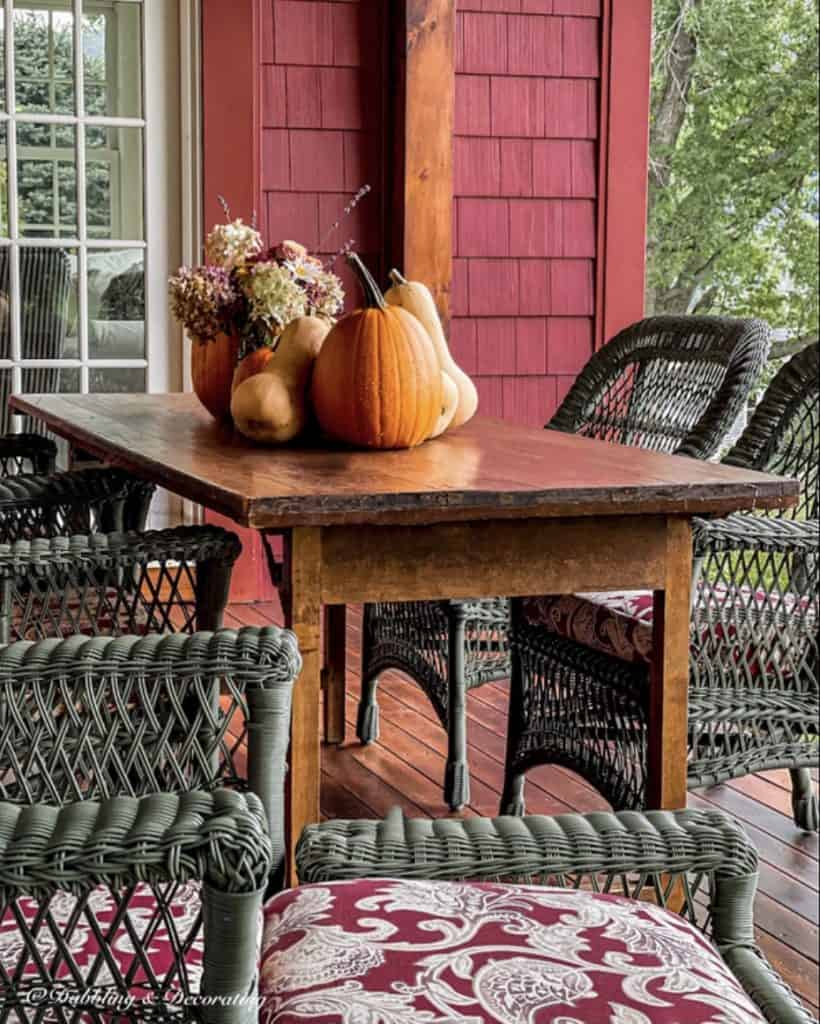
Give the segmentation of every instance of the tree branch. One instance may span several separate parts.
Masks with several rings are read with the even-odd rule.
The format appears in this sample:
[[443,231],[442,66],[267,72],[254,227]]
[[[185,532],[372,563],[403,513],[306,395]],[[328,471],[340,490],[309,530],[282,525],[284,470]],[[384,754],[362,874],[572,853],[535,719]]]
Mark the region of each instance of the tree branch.
[[769,361],[773,361],[783,359],[796,354],[814,344],[818,344],[818,335],[816,334],[809,334],[794,338],[781,342],[774,342],[771,347],[769,355]]

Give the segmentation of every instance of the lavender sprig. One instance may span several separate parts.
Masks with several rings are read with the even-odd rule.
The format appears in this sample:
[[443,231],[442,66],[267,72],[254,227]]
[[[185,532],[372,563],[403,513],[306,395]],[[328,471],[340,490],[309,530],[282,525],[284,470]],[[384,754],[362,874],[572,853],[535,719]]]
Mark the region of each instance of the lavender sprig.
[[321,252],[325,243],[340,227],[343,218],[350,215],[357,206],[372,190],[370,184],[365,184],[359,189],[344,208],[341,216],[330,227],[321,240],[318,248]]

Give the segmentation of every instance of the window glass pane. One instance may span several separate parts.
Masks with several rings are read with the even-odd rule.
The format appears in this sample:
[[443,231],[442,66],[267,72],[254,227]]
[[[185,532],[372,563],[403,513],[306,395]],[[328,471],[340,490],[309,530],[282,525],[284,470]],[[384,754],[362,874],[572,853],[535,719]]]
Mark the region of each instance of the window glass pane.
[[[76,271],[77,251],[58,248],[41,248],[21,247],[18,255],[20,267],[20,345],[22,358],[50,360],[70,358],[76,355],[77,311]],[[47,386],[45,376],[42,385],[36,390],[44,392],[56,390],[56,376],[53,385]]]
[[87,139],[86,158],[86,185],[88,224],[88,237],[129,240],[142,240],[144,236],[143,217],[143,129],[135,127],[97,127]]
[[32,237],[77,237],[77,196],[75,135],[77,130],[72,126],[55,127],[53,138],[53,149],[18,147],[18,210],[20,234]]
[[3,7],[0,5],[0,110],[6,110],[6,91],[5,68],[5,20]]
[[80,393],[80,367],[56,368],[38,368],[25,368],[21,371],[22,375],[22,393],[27,394],[54,393]]
[[14,253],[10,247],[0,247],[0,359],[12,359],[11,342],[11,320],[10,281],[11,276],[10,265]]
[[144,368],[102,368],[90,367],[90,392],[95,393],[140,393],[146,391]]
[[17,110],[23,112],[43,112],[71,114],[75,112],[74,67],[74,23],[71,0],[35,0],[23,8],[15,8],[14,17],[15,84]]
[[87,116],[142,117],[141,50],[142,33],[141,22],[141,4],[133,2],[115,2],[103,12],[87,9],[92,6],[88,3],[83,18],[83,46],[85,107]]
[[7,150],[7,124],[0,124],[0,237],[9,237],[8,212],[8,173]]
[[8,433],[10,429],[12,417],[8,409],[8,399],[12,392],[12,372],[10,368],[0,369],[0,433]]
[[88,277],[89,351],[92,359],[140,359],[145,357],[145,306],[144,251],[137,249],[106,249],[88,252]]

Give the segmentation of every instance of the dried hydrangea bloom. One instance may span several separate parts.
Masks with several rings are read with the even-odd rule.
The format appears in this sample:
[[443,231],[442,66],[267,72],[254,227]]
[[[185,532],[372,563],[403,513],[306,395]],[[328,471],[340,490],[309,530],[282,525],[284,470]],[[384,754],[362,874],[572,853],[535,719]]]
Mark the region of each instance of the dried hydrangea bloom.
[[287,325],[290,321],[306,314],[307,306],[305,293],[288,268],[274,261],[256,262],[239,272],[240,281],[249,304],[250,319],[264,322],[269,329],[276,331]]
[[184,325],[191,335],[201,340],[211,339],[223,331],[231,331],[242,299],[233,284],[229,272],[220,267],[205,266],[196,268],[183,267],[169,281],[169,290],[171,310],[176,319]]
[[244,224],[241,218],[232,222],[215,226],[207,237],[205,248],[206,261],[210,264],[229,270],[246,262],[259,254],[263,247],[261,235],[254,227]]

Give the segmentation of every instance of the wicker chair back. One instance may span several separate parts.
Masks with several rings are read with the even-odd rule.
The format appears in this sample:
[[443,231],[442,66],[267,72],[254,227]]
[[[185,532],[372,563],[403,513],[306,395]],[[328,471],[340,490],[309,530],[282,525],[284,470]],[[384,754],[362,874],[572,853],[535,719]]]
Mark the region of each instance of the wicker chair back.
[[686,316],[680,317],[660,316],[644,320],[625,329],[589,360],[547,427],[588,437],[659,451],[707,458],[714,454],[737,419],[768,354],[770,329],[763,321]]

